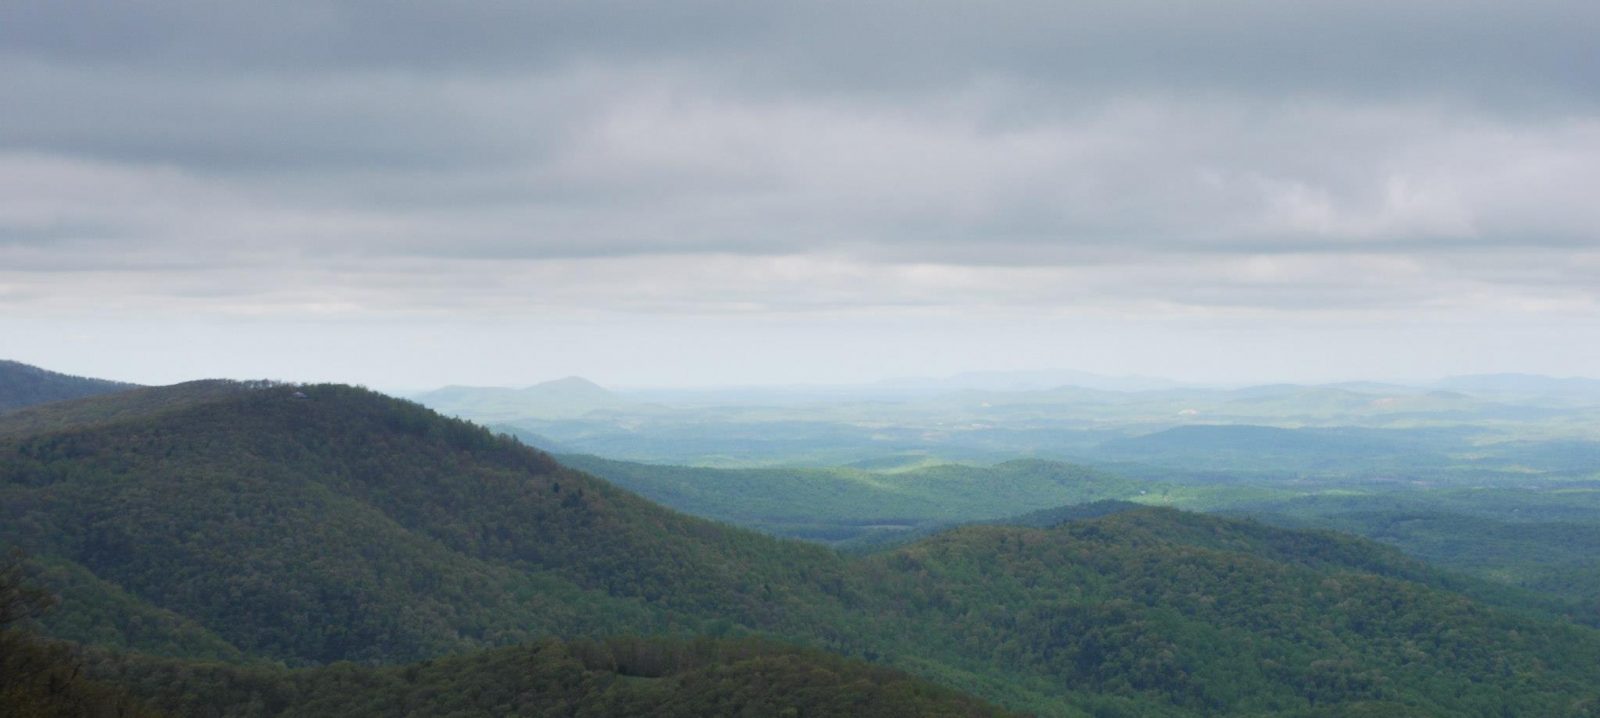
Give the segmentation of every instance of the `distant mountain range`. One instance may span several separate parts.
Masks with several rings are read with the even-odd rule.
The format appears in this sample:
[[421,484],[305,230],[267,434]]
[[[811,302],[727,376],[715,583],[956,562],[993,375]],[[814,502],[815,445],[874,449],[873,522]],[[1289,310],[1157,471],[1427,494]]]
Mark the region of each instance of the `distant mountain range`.
[[867,401],[919,402],[954,396],[992,396],[994,400],[1009,403],[1034,401],[1039,398],[1133,401],[1172,401],[1187,397],[1229,401],[1239,406],[1252,401],[1301,402],[1314,409],[1317,403],[1338,400],[1355,407],[1377,408],[1387,404],[1467,403],[1473,400],[1550,399],[1600,401],[1600,380],[1521,374],[1466,375],[1415,385],[1359,381],[1318,384],[1275,383],[1228,388],[1204,387],[1158,378],[1101,376],[1090,372],[1058,371],[970,372],[939,378],[904,378],[857,385],[808,385],[610,390],[581,377],[570,377],[521,388],[451,386],[410,396],[442,411],[493,421],[521,418],[575,418],[596,410],[659,412],[667,407],[690,408],[743,405],[844,404]]
[[558,419],[580,417],[591,412],[635,406],[633,402],[582,377],[569,377],[518,389],[487,387],[452,386],[414,395],[414,399],[444,413],[490,422],[522,418]]
[[1504,373],[1450,377],[1437,383],[1439,388],[1481,396],[1501,398],[1554,398],[1578,401],[1600,401],[1600,380],[1577,377],[1560,378],[1529,374]]
[[997,371],[965,372],[941,378],[905,378],[884,380],[867,386],[877,389],[929,393],[969,390],[1009,392],[1041,391],[1063,387],[1076,387],[1106,391],[1125,392],[1150,391],[1179,388],[1187,385],[1180,382],[1158,378],[1135,376],[1110,376],[1071,370],[1024,370],[1020,371]]
[[[1158,380],[1134,379],[1098,382],[1100,387],[1123,386],[1126,390],[1055,384],[1085,376],[1069,372],[966,374],[948,379],[842,387],[781,387],[705,390],[608,390],[576,377],[520,389],[452,387],[414,397],[439,411],[498,427],[549,450],[660,464],[685,464],[728,468],[873,465],[898,457],[993,463],[1027,455],[1082,460],[1102,455],[1096,448],[1107,442],[1188,426],[1254,426],[1287,429],[1431,429],[1470,426],[1480,431],[1478,443],[1501,443],[1526,436],[1583,441],[1600,440],[1600,390],[1585,394],[1593,381],[1536,377],[1459,377],[1423,387],[1357,382],[1323,385],[1271,384],[1230,389],[1174,386]],[[1260,455],[1239,458],[1270,468]]]
[[0,413],[30,406],[127,390],[136,387],[131,384],[67,375],[8,360],[0,360]]

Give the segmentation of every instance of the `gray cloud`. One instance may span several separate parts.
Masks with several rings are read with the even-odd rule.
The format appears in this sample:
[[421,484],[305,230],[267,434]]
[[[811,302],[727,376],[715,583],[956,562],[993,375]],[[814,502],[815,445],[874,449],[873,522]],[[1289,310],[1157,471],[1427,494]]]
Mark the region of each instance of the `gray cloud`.
[[1396,96],[1449,92],[1482,98],[1519,99],[1560,96],[1589,105],[1600,81],[1592,39],[1600,27],[1593,5],[1582,0],[1537,0],[1512,4],[1490,0],[1351,0],[1344,2],[1285,2],[1242,0],[1180,5],[1153,0],[1077,3],[1020,1],[985,4],[898,1],[797,3],[698,1],[668,3],[588,2],[401,4],[370,1],[257,3],[168,1],[118,5],[81,1],[13,5],[0,38],[11,50],[64,62],[282,72],[394,69],[431,74],[539,72],[578,63],[640,62],[703,63],[758,81],[811,89],[935,87],[983,76],[1009,77],[1071,88],[1098,87],[1116,91],[1185,88]]
[[1042,312],[1205,321],[1263,314],[1468,317],[1492,310],[1548,319],[1592,315],[1600,301],[1600,211],[1591,194],[1600,183],[1600,9],[1591,2],[1267,2],[917,3],[886,0],[848,3],[10,3],[0,14],[0,306],[14,314],[207,312],[224,316],[705,316],[1031,316]]

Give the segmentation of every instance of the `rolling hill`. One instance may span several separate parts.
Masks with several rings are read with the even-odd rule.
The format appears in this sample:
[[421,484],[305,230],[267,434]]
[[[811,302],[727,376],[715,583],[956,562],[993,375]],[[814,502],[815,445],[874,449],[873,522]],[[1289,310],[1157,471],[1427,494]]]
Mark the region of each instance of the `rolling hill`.
[[1452,460],[1443,453],[1441,437],[1459,439],[1460,430],[1402,431],[1369,430],[1349,427],[1296,429],[1250,425],[1195,425],[1177,427],[1139,436],[1108,441],[1095,448],[1094,457],[1178,468],[1202,466],[1215,470],[1302,472],[1315,472],[1322,475],[1446,467]]
[[1042,508],[1138,495],[1141,485],[1120,477],[1073,464],[1039,460],[1015,460],[988,467],[941,464],[885,471],[871,471],[848,468],[724,469],[658,465],[610,460],[587,455],[562,455],[560,461],[672,508],[782,536],[824,541],[844,541],[875,533],[910,531],[945,524],[1013,515]]
[[[474,652],[551,637],[762,634],[885,664],[1016,709],[1061,716],[1313,715],[1320,711],[1437,715],[1586,715],[1600,698],[1600,634],[1586,628],[1486,606],[1452,591],[1452,582],[1390,548],[1352,538],[1146,507],[1047,527],[971,526],[858,558],[674,513],[502,436],[406,402],[347,386],[206,382],[73,402],[0,418],[0,540],[32,552],[37,572],[65,600],[43,626],[58,637],[183,659],[305,666],[288,678],[268,667],[270,684],[384,686],[408,673],[318,667],[341,660],[386,666],[472,653],[442,673],[418,663],[415,676],[476,674],[470,660],[517,662],[528,653],[478,654]],[[158,698],[190,669],[151,673],[107,669],[112,679]],[[761,670],[712,662],[657,676],[691,686],[711,672],[737,685]],[[607,683],[598,663],[564,675]],[[502,690],[498,669],[484,668],[484,691]]]
[[1592,404],[1600,400],[1600,380],[1580,377],[1565,377],[1561,378],[1530,374],[1503,373],[1456,376],[1447,378],[1436,383],[1442,389],[1498,398],[1532,398]]
[[[0,538],[76,565],[160,607],[192,618],[247,653],[303,664],[339,660],[408,660],[543,635],[672,626],[713,616],[771,628],[827,598],[823,595],[772,596],[762,586],[785,583],[840,584],[843,565],[826,549],[795,546],[668,512],[593,478],[565,469],[544,455],[463,422],[446,420],[418,405],[350,387],[204,383],[176,386],[134,410],[123,409],[110,423],[11,438],[0,472]],[[97,415],[71,403],[57,413]],[[28,415],[29,425],[56,425]]]
[[632,402],[582,377],[568,377],[518,389],[491,387],[450,386],[416,395],[414,399],[445,414],[461,416],[488,422],[530,418],[553,419],[581,417],[591,412],[638,406]]

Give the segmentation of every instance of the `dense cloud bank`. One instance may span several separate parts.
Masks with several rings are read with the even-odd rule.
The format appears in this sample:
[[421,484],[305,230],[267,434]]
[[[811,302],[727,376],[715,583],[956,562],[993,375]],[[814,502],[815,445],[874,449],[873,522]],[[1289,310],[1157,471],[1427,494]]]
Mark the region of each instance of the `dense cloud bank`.
[[1587,2],[1402,2],[784,3],[11,3],[0,17],[0,306],[20,315],[121,309],[294,317],[496,312],[562,318],[589,311],[653,314],[1041,311],[1176,318],[1270,314],[1512,311],[1547,317],[1592,314],[1599,266],[1600,100],[1600,9]]

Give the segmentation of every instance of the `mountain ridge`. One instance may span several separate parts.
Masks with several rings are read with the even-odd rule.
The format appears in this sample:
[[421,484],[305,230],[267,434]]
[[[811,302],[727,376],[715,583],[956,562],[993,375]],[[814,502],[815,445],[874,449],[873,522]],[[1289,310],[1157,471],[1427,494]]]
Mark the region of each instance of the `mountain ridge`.
[[64,374],[15,361],[0,359],[0,414],[38,405],[111,393],[137,388],[134,384]]
[[[1377,701],[1455,714],[1496,700],[1528,714],[1563,715],[1560,700],[1594,699],[1600,679],[1600,636],[1586,629],[1507,614],[1454,593],[1431,572],[1387,548],[1335,535],[1262,528],[1252,523],[1146,507],[1047,529],[994,526],[966,527],[862,558],[846,558],[821,547],[783,541],[672,512],[487,430],[375,392],[338,385],[265,385],[222,392],[119,422],[56,425],[0,438],[0,537],[55,562],[71,562],[149,605],[189,618],[252,656],[307,665],[343,660],[389,664],[558,635],[763,633],[888,664],[1020,709],[1055,715],[1295,714],[1314,706]],[[1418,640],[1442,649],[1407,653]]]

